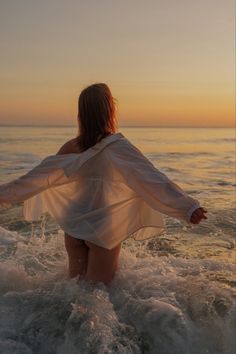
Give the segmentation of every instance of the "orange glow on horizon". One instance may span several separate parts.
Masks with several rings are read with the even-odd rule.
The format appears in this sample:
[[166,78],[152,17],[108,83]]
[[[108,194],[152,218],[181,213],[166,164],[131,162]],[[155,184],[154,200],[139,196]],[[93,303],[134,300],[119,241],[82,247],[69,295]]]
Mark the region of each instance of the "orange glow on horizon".
[[69,7],[67,2],[50,1],[42,0],[37,4],[37,13],[33,3],[25,2],[1,2],[0,7],[2,18],[0,25],[0,38],[3,48],[1,53],[0,108],[0,124],[30,124],[67,125],[76,124],[78,95],[84,87],[95,82],[106,82],[111,89],[113,95],[118,101],[118,118],[120,125],[193,126],[209,126],[235,127],[235,84],[234,80],[235,62],[234,3],[217,2],[213,4],[212,0],[200,0],[196,3],[185,0],[170,7],[168,2],[151,2],[149,7],[146,3],[131,0],[127,3],[102,1],[96,2],[71,2]]

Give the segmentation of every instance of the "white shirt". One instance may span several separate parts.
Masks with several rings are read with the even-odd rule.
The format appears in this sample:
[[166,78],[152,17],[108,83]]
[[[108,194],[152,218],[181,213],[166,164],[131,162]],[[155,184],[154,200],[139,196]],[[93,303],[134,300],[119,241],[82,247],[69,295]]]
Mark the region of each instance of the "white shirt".
[[24,201],[23,211],[25,219],[29,221],[39,219],[44,212],[48,212],[53,217],[64,231],[75,238],[87,240],[110,250],[131,235],[138,241],[158,235],[165,230],[165,226],[162,214],[190,223],[190,218],[193,211],[201,206],[199,202],[188,195],[176,184],[160,171],[121,133],[117,132],[104,138],[94,146],[83,152],[58,155],[51,155],[42,160],[40,164],[18,179],[0,186],[0,203],[11,203]]

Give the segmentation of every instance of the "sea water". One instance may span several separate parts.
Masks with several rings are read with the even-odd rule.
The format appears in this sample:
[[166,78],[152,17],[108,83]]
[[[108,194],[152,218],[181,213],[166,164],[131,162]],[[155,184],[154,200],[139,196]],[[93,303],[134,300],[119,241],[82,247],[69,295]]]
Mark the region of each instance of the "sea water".
[[[208,219],[196,225],[183,225],[179,220],[165,216],[166,230],[161,236],[140,242],[130,238],[123,241],[118,272],[109,286],[66,278],[68,266],[63,233],[53,219],[46,215],[38,222],[27,223],[22,216],[22,204],[17,204],[7,209],[0,208],[0,354],[39,354],[117,353],[186,354],[235,354],[236,343],[235,240],[236,177],[235,172],[235,129],[205,128],[148,128],[120,127],[119,131],[129,139],[165,174],[208,210]],[[0,152],[1,183],[9,182],[27,172],[45,157],[56,153],[65,141],[77,135],[76,127],[6,127],[1,127]]]

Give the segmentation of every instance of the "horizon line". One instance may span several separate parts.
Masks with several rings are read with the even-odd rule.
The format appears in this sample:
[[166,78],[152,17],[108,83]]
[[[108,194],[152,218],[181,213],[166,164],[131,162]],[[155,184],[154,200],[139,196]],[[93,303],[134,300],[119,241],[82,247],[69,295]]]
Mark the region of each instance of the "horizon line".
[[[204,128],[208,129],[213,128],[224,128],[229,129],[236,128],[236,124],[235,126],[168,126],[148,125],[121,125],[118,127],[123,128],[191,128]],[[67,124],[69,125],[61,124],[1,124],[0,122],[0,126],[5,127],[77,127],[77,125],[75,124]]]

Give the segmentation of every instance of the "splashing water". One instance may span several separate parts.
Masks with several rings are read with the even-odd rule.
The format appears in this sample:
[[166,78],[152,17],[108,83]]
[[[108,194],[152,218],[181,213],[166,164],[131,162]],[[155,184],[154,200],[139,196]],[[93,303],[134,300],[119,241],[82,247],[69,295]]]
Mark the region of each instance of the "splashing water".
[[[0,209],[0,319],[0,354],[80,354],[94,353],[157,354],[234,354],[236,346],[235,337],[236,326],[235,229],[235,178],[232,166],[234,150],[232,132],[228,130],[209,130],[206,140],[203,130],[188,131],[187,138],[179,129],[146,129],[145,134],[142,129],[127,128],[122,131],[151,159],[153,163],[195,198],[199,199],[208,212],[208,219],[197,225],[184,227],[178,220],[165,217],[167,231],[161,236],[140,242],[129,239],[123,241],[118,271],[113,281],[107,286],[101,283],[97,284],[67,278],[67,255],[65,250],[63,231],[46,215],[39,222],[29,223],[22,219],[22,205],[15,205],[8,209]],[[25,139],[25,130],[5,128],[5,138],[0,144],[9,158],[1,158],[0,163],[5,174],[2,183],[22,174],[45,156],[55,152],[68,136],[72,136],[72,128],[31,128],[29,135],[38,139]],[[19,153],[22,140],[26,143],[25,150]],[[9,146],[6,144],[9,129]],[[42,135],[45,142],[42,148]]]
[[95,284],[75,279],[67,279],[66,255],[63,242],[63,236],[60,232],[49,239],[42,237],[33,237],[27,240],[15,233],[0,229],[0,235],[8,256],[1,262],[0,282],[1,300],[0,305],[1,317],[0,334],[1,338],[0,347],[1,353],[142,353],[189,353],[193,354],[208,353],[233,353],[234,347],[235,312],[236,308],[234,301],[235,294],[231,286],[217,277],[224,271],[228,278],[234,274],[235,268],[233,264],[207,260],[187,259],[170,255],[157,257],[147,253],[150,241],[134,244],[130,239],[124,242],[121,254],[119,269],[113,281],[107,286],[101,283]]

